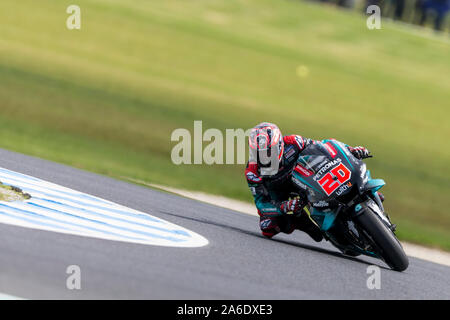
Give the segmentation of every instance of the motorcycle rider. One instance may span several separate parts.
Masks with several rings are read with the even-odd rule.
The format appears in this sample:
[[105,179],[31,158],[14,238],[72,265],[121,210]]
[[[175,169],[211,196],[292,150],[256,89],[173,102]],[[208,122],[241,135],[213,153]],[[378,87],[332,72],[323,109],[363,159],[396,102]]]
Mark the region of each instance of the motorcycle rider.
[[[274,124],[268,122],[264,122],[257,125],[251,130],[249,138],[249,159],[245,172],[248,185],[252,193],[260,218],[260,228],[264,236],[270,238],[281,232],[289,234],[296,229],[306,232],[316,241],[320,242],[323,238],[322,233],[303,208],[307,203],[306,194],[291,198],[291,192],[298,189],[291,184],[291,174],[302,151],[311,144],[321,142],[297,135],[282,136],[280,129]],[[370,152],[364,147],[353,147],[347,146],[350,152],[359,159],[370,157]]]

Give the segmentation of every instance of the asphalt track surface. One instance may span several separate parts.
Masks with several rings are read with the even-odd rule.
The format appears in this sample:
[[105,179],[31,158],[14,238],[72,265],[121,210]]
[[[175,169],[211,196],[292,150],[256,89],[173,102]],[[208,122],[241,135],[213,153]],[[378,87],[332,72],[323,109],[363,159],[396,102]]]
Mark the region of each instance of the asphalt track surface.
[[[207,246],[195,248],[183,248],[152,246],[77,236],[0,224],[0,292],[29,299],[450,299],[450,268],[415,258],[410,258],[410,267],[402,273],[389,270],[382,261],[366,257],[351,258],[342,255],[327,242],[316,243],[299,230],[290,235],[277,236],[271,240],[263,238],[259,233],[257,217],[244,214],[76,169],[66,166],[0,149],[0,167],[27,174],[136,209],[176,224],[198,233],[210,240]],[[70,265],[78,265],[81,269],[81,290],[68,290],[66,286],[66,268]],[[371,265],[381,266],[381,289],[368,290],[366,282],[369,276],[366,269]]]

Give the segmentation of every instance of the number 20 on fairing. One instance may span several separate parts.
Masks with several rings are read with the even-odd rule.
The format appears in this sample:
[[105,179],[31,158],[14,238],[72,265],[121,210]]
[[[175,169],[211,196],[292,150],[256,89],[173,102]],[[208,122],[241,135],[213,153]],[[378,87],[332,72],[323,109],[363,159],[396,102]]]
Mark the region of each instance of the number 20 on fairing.
[[342,163],[334,168],[318,181],[319,184],[328,196],[332,194],[335,190],[351,178],[351,171]]

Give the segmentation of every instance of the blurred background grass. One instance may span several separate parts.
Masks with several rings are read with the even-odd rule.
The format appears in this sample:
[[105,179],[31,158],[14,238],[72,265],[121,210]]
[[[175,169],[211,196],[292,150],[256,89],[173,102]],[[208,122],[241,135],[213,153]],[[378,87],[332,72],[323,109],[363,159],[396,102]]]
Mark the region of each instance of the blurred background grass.
[[33,155],[116,177],[129,177],[155,183],[202,191],[252,201],[243,175],[244,165],[173,165],[170,159],[172,131],[177,128],[193,129],[193,120],[202,120],[204,129],[249,128],[261,121],[277,122],[284,134],[299,134],[317,139],[333,137],[352,145],[366,145],[376,156],[367,161],[374,177],[386,179],[386,206],[398,228],[398,234],[403,239],[450,250],[450,180],[449,167],[450,47],[448,38],[412,30],[384,21],[381,30],[368,31],[364,15],[298,1],[246,0],[147,1],[143,0],[76,0],[81,9],[82,30],[66,29],[66,7],[73,3],[57,0],[3,0],[0,4],[0,147]]

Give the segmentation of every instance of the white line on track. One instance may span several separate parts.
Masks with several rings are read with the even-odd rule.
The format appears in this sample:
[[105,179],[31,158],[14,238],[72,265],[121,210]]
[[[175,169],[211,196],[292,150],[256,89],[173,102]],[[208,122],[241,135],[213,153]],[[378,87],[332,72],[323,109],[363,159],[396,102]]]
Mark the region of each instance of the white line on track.
[[0,300],[26,300],[23,298],[15,296],[2,293],[0,293]]
[[100,198],[64,187],[39,179],[6,169],[0,167],[0,181],[5,185],[14,186],[31,195],[31,199],[8,202],[9,201],[0,201],[0,223],[15,225],[23,227],[76,235],[103,239],[151,245],[178,247],[200,247],[208,244],[208,240],[196,233],[179,226],[145,213],[134,210]]

